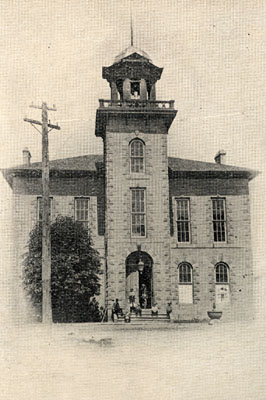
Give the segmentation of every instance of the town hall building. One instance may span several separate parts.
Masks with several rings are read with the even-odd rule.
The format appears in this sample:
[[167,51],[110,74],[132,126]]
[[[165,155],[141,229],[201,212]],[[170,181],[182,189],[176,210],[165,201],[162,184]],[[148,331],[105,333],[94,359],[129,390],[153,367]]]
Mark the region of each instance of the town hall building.
[[[181,321],[204,320],[215,303],[216,308],[224,311],[224,317],[234,319],[252,317],[252,264],[249,197],[249,181],[256,175],[254,171],[225,164],[225,151],[219,151],[212,163],[169,157],[167,153],[167,139],[168,131],[177,113],[173,100],[158,100],[156,96],[156,83],[161,77],[162,69],[154,65],[146,53],[132,46],[117,56],[111,66],[103,67],[102,74],[110,86],[110,100],[100,99],[96,115],[95,135],[103,140],[103,154],[82,156],[50,161],[51,218],[61,215],[71,216],[90,228],[95,248],[99,251],[102,260],[101,295],[99,299],[100,304],[108,309],[109,317],[114,300],[118,298],[122,308],[127,309],[130,292],[135,292],[136,302],[148,310],[156,303],[160,312],[165,313],[166,305],[171,301],[174,319]],[[42,188],[41,183],[41,163],[31,163],[29,149],[23,149],[24,165],[7,169],[3,173],[13,191],[13,211],[15,266],[18,276],[22,269],[22,259],[31,229],[41,217]]]

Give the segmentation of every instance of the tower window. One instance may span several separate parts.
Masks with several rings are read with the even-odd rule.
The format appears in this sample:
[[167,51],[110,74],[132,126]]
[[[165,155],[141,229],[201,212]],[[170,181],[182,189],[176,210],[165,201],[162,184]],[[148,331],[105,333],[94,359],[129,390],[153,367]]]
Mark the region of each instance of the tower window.
[[214,198],[216,199],[212,199],[213,215],[213,226],[214,242],[225,242],[226,240],[226,222],[225,203],[225,199],[221,198]]
[[179,280],[179,303],[182,304],[189,304],[193,303],[193,288],[192,271],[193,271],[192,267],[189,263],[185,262],[180,263],[178,268]]
[[215,277],[216,285],[215,289],[216,295],[216,304],[225,304],[229,302],[230,300],[229,278],[229,269],[228,265],[223,262],[220,262],[216,264],[215,269]]
[[135,188],[131,190],[131,235],[134,237],[145,237],[146,235],[146,206],[145,201],[146,203],[145,194],[145,189]]
[[181,198],[183,199],[176,199],[177,211],[177,238],[178,242],[190,242],[190,218],[189,203],[189,199],[185,199]]
[[135,81],[131,82],[131,98],[134,99],[139,99],[140,97],[140,82],[138,81]]
[[89,198],[75,198],[75,220],[80,222],[82,224],[84,228],[88,228],[89,212]]
[[137,173],[144,172],[144,144],[140,139],[136,139],[131,142],[130,147],[130,160],[131,166],[130,166],[132,174],[133,173]]

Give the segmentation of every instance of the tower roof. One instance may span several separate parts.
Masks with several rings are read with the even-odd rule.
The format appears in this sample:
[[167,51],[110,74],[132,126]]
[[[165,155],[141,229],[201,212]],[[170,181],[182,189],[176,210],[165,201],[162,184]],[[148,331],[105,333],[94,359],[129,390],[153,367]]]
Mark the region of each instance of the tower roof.
[[152,62],[152,61],[147,53],[140,49],[132,45],[125,49],[115,57],[114,63],[118,63],[119,62],[123,59],[132,55],[135,53],[144,58],[148,60],[146,61]]
[[127,78],[132,79],[141,79],[141,78],[149,80],[151,83],[155,83],[161,76],[163,69],[153,65],[149,56],[147,53],[131,45],[123,51],[115,58],[114,62],[111,66],[107,67],[103,67],[102,72],[102,77],[110,82],[115,81],[120,78],[123,79]]

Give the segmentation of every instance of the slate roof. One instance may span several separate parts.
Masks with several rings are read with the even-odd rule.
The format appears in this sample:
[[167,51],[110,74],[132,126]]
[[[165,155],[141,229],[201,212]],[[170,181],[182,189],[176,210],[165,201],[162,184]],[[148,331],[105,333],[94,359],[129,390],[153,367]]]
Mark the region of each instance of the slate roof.
[[[228,173],[246,175],[250,179],[256,176],[258,172],[248,169],[229,165],[206,162],[192,160],[172,157],[168,157],[168,161],[169,169],[174,173],[198,173],[207,173],[218,172],[219,174]],[[75,157],[60,159],[50,161],[50,171],[66,171],[95,172],[103,167],[103,155],[85,155]],[[27,166],[26,164],[3,170],[4,174],[20,172],[27,171],[41,171],[42,165],[40,161]]]

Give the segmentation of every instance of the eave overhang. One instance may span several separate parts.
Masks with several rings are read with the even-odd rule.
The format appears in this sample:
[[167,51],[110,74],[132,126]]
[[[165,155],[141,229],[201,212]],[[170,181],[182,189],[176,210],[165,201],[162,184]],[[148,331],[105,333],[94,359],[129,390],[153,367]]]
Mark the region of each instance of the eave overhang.
[[[174,109],[142,108],[144,109],[124,108],[110,107],[108,108],[98,108],[96,113],[95,136],[104,138],[106,133],[106,129],[110,121],[114,120],[121,121],[117,126],[117,131],[121,130],[122,133],[127,125],[130,130],[130,120],[139,120],[140,130],[141,132],[141,122],[143,122],[146,128],[142,127],[148,134],[150,124],[159,120],[163,123],[163,127],[159,126],[153,124],[155,129],[150,133],[167,133],[178,111]],[[135,128],[136,126],[135,122],[134,124]]]
[[123,80],[127,78],[131,80],[136,80],[145,79],[149,81],[153,84],[154,83],[161,78],[161,75],[163,71],[163,68],[160,68],[154,65],[144,58],[138,59],[124,59],[119,62],[108,67],[102,67],[102,75],[103,79],[105,79],[109,82],[116,82],[119,78]]
[[169,179],[182,179],[186,178],[201,179],[225,179],[234,178],[251,180],[255,178],[260,172],[249,169],[241,169],[232,171],[228,170],[216,170],[196,171],[190,170],[192,171],[173,170],[169,167],[168,172]]

